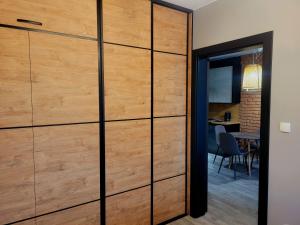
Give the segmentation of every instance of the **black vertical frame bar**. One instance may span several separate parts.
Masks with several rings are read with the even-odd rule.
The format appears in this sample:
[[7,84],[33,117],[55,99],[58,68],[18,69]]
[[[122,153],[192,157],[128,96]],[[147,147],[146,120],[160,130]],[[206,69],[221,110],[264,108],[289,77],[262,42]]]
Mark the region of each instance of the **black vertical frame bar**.
[[187,34],[186,39],[187,37],[186,48],[187,48],[186,51],[186,111],[185,132],[185,213],[187,213],[187,191],[188,175],[187,170],[188,172],[187,149],[187,145],[188,137],[187,139],[188,131],[187,133],[188,125],[188,84],[189,78],[188,80],[189,70],[189,49],[190,45],[189,40],[189,28],[190,22],[189,17],[189,13],[185,13],[187,14]]
[[104,85],[104,65],[103,42],[103,15],[102,0],[97,0],[97,19],[98,27],[97,25],[98,35],[98,66],[99,76],[98,80],[99,84],[99,143],[100,149],[99,147],[100,165],[100,216],[101,224],[104,225],[106,224],[106,200],[105,173],[106,166],[105,165],[105,108]]
[[[203,75],[203,74],[207,74],[208,64],[207,59],[198,57],[197,55],[193,53],[193,68],[192,85],[191,108],[191,163],[190,196],[190,215],[195,218],[202,216],[206,213],[207,209],[207,199],[208,171],[207,150],[208,124],[207,120],[208,116],[208,107],[207,80],[207,76]],[[201,74],[198,76],[194,74]]]
[[261,102],[261,124],[262,124],[260,132],[261,132],[261,146],[259,168],[259,195],[258,218],[258,225],[268,225],[268,187],[269,165],[269,145],[270,123],[270,113],[271,91],[271,84],[272,62],[273,33],[269,33],[269,35],[265,35],[262,42],[263,44],[263,70]]
[[151,3],[151,191],[150,196],[151,194],[150,201],[151,206],[150,208],[151,212],[150,213],[150,224],[153,225],[154,223],[154,20],[154,6],[152,0]]
[[[207,147],[204,147],[203,141],[200,135],[207,135],[207,115],[201,114],[202,110],[208,106],[207,95],[207,84],[205,80],[207,77],[207,58],[221,54],[229,53],[240,49],[252,46],[259,45],[263,45],[263,71],[261,118],[261,144],[260,159],[259,182],[258,221],[258,225],[267,225],[268,205],[268,185],[269,163],[269,144],[270,122],[271,79],[272,61],[273,36],[273,31],[268,32],[236,40],[199,49],[193,51],[192,107],[191,162],[191,217],[198,217],[204,215],[207,210],[207,191],[203,191],[207,186],[207,170],[203,169],[205,166],[200,164],[207,163]],[[204,116],[206,121],[205,125],[200,122]],[[206,101],[204,98],[205,94],[202,89],[206,90]],[[199,97],[203,98],[202,101],[197,100]],[[202,190],[200,194],[199,189]]]

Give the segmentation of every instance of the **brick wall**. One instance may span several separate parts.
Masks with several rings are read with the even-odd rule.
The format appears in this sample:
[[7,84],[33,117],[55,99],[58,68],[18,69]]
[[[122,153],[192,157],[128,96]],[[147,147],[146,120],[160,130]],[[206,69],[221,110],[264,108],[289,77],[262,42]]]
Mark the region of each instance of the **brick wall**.
[[260,125],[261,105],[261,91],[251,92],[242,91],[241,95],[240,112],[240,119],[241,131],[244,132],[256,132],[259,128],[260,130]]
[[[261,105],[261,91],[243,91],[242,89],[241,95],[240,110],[240,114],[239,112],[240,117],[241,131],[244,132],[255,132],[260,129],[260,125]],[[253,61],[252,55],[248,55],[250,56],[244,56],[241,58],[242,70],[242,72],[244,68],[247,64],[251,64]],[[262,54],[257,54],[255,58],[255,63],[262,64]]]

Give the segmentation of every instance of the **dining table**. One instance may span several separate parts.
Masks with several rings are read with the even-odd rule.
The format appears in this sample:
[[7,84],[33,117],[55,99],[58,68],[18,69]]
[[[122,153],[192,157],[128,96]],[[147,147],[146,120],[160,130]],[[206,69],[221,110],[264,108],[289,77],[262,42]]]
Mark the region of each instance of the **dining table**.
[[251,175],[251,161],[250,157],[251,147],[251,141],[256,141],[257,143],[260,139],[260,134],[256,132],[257,133],[245,132],[232,132],[229,134],[232,134],[236,139],[241,140],[245,140],[247,142],[248,160],[248,173],[250,177]]

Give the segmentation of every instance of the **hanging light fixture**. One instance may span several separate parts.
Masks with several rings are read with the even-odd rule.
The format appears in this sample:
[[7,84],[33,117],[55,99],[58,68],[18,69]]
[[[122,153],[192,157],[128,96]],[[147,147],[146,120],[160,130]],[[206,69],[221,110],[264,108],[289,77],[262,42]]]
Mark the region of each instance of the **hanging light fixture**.
[[253,60],[252,64],[249,64],[245,66],[243,76],[243,81],[242,88],[247,91],[252,90],[260,90],[262,85],[262,66],[254,62],[254,53],[253,56]]

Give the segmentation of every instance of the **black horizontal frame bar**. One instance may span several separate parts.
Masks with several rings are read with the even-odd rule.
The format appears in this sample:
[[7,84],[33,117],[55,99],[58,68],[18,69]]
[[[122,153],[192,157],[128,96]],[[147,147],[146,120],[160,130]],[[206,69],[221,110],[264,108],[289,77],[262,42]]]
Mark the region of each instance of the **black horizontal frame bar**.
[[29,20],[25,19],[19,19],[21,18],[17,19],[17,22],[30,24],[40,26],[42,26],[42,23],[38,21]]
[[187,173],[183,173],[169,177],[157,180],[154,180],[154,184],[155,183],[163,181],[174,178],[182,176],[185,176],[186,174]]
[[125,119],[111,120],[107,120],[104,122],[122,122],[125,121],[123,122],[128,121],[143,120],[149,120],[152,118],[148,117],[150,118],[139,118]]
[[143,188],[148,187],[152,186],[151,185],[151,183],[149,183],[149,184],[134,188],[130,189],[120,192],[112,194],[106,196],[106,198],[112,197],[118,195],[129,192]]
[[192,13],[193,11],[193,10],[180,6],[167,2],[160,0],[152,0],[152,3],[166,7],[176,10],[187,13]]
[[[114,45],[125,47],[135,48],[138,49],[147,50],[151,51],[151,48],[148,48],[136,46],[124,44],[116,43],[112,42],[108,42],[104,41],[103,43],[105,44]],[[152,50],[155,52],[168,54],[177,55],[183,56],[187,56],[186,54],[182,54],[178,53],[170,52],[158,50]]]
[[56,124],[52,124],[38,125],[26,126],[10,127],[6,127],[0,128],[0,130],[17,129],[33,128],[44,127],[60,126],[77,125],[91,124],[100,123],[99,121],[92,121],[90,122],[84,122],[72,123]]
[[173,118],[176,117],[174,118],[179,117],[185,117],[188,115],[173,115],[171,116],[162,116],[152,117],[155,119],[168,118]]
[[164,222],[157,224],[160,225],[165,225],[180,219],[188,215],[185,213],[184,214],[177,216]]
[[187,57],[187,55],[185,54],[170,52],[169,52],[158,50],[153,50],[154,52],[161,53],[170,54],[174,55],[183,56]]
[[149,51],[152,49],[148,48],[142,47],[130,45],[123,44],[111,42],[107,42],[105,41],[102,43],[106,44],[115,45],[125,47],[137,48],[138,49],[149,50]]
[[58,32],[43,30],[34,28],[30,28],[18,26],[13,25],[1,24],[0,23],[0,27],[12,29],[22,30],[27,31],[38,32],[50,34],[55,35],[65,36],[68,37],[82,39],[94,41],[95,41],[99,40],[97,38],[89,37],[78,35],[69,34]]
[[44,216],[52,214],[63,211],[78,207],[89,204],[96,202],[101,200],[102,199],[97,199],[95,200],[94,200],[82,203],[68,207],[61,209],[57,210],[42,214],[32,217],[31,217],[24,219],[20,220],[5,224],[3,225],[10,225],[22,222],[29,220],[38,218]]

